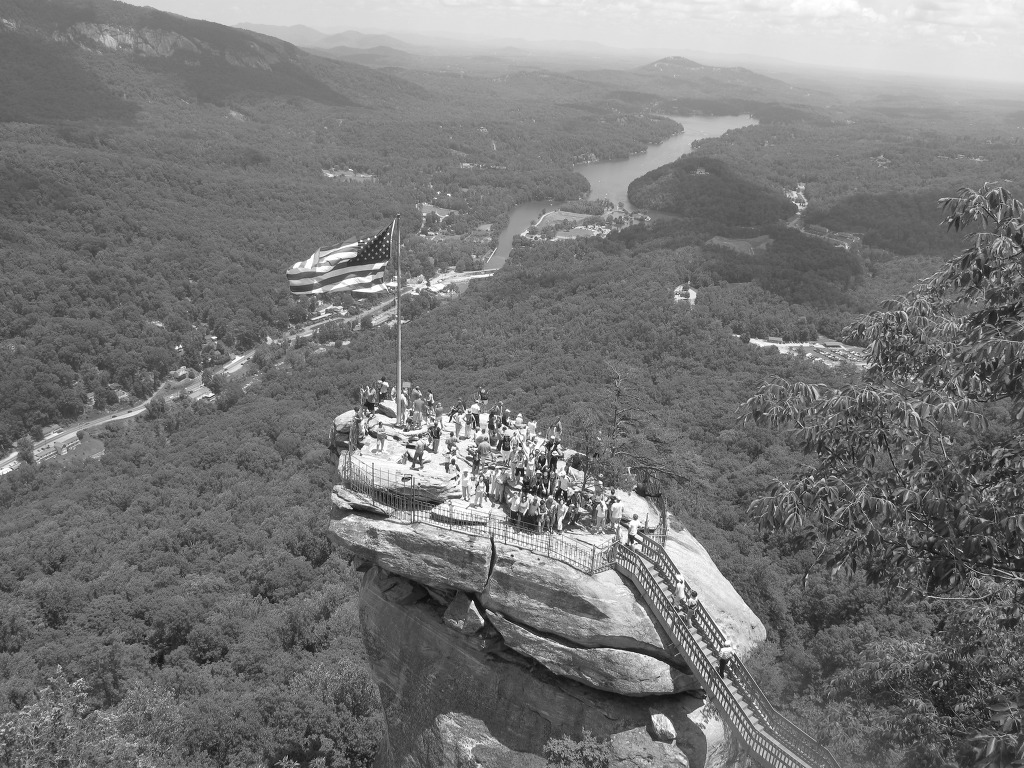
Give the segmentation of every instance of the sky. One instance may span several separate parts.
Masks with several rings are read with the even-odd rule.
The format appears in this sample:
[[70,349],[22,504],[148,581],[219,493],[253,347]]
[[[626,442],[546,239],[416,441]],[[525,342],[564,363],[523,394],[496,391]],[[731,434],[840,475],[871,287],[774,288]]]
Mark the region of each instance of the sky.
[[244,22],[286,26],[302,24],[326,32],[347,31],[434,34],[459,38],[587,41],[624,49],[699,58],[698,52],[712,51],[722,55],[776,58],[801,64],[905,73],[929,73],[944,77],[1024,83],[1024,16],[1017,0],[130,0],[172,12],[232,25]]

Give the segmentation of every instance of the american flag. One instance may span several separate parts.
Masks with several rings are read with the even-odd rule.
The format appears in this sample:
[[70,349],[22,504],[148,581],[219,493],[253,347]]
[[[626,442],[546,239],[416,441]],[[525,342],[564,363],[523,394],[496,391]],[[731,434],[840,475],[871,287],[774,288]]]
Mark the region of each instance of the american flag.
[[393,223],[374,236],[344,245],[318,249],[309,259],[296,263],[287,272],[290,291],[294,294],[315,294],[345,291],[367,287],[383,282],[384,270],[390,258],[392,232],[395,227]]

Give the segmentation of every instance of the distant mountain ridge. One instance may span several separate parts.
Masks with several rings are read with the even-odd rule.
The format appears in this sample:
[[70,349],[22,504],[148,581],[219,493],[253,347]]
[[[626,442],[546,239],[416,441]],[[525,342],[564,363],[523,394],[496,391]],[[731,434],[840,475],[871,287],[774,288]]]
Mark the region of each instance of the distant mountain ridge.
[[[55,2],[51,0],[0,0],[0,73],[0,108],[0,121],[42,121],[96,117],[123,118],[132,111],[127,94],[136,78],[124,65],[159,73],[167,84],[178,83],[185,97],[220,104],[234,99],[265,96],[309,99],[323,104],[350,107],[390,98],[414,96],[422,90],[406,81],[350,63],[331,62],[271,36],[109,0]],[[83,55],[83,51],[120,57],[116,74],[97,78],[95,60]]]
[[343,46],[354,49],[368,49],[384,47],[410,52],[430,50],[423,46],[415,45],[389,35],[381,34],[367,34],[353,30],[337,33],[325,33],[305,25],[281,26],[247,23],[240,23],[235,28],[259,33],[277,38],[301,47],[327,49]]

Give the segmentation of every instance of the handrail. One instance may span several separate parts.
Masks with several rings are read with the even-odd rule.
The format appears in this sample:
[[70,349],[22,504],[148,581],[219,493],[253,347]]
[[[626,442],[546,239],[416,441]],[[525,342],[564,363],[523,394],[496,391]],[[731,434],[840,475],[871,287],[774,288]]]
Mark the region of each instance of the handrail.
[[589,575],[614,568],[614,564],[609,555],[611,546],[602,547],[550,532],[538,532],[521,525],[488,516],[487,520],[459,521],[456,514],[448,514],[444,506],[427,500],[418,494],[414,483],[400,491],[390,490],[403,479],[394,473],[372,467],[368,471],[349,456],[338,465],[343,484],[350,489],[372,498],[387,517],[452,530],[457,530],[470,535],[491,537],[504,543],[541,554],[564,563]]
[[[707,655],[676,609],[671,595],[657,583],[644,561],[650,562],[670,586],[674,584],[681,574],[659,541],[642,533],[637,535],[639,551],[613,544],[604,548],[547,532],[539,532],[489,515],[486,520],[460,521],[455,513],[445,514],[444,507],[419,495],[414,484],[396,491],[394,474],[358,466],[350,456],[338,465],[343,483],[349,488],[373,499],[388,517],[483,536],[550,557],[591,575],[613,567],[632,581],[701,682],[705,691],[716,703],[753,756],[766,768],[840,768],[832,754],[774,708],[741,661],[735,658],[730,665],[732,686],[719,676],[715,660]],[[713,654],[723,645],[726,636],[702,603],[698,599],[690,617]]]
[[[665,550],[651,538],[641,534],[638,538],[640,549],[639,553],[623,547],[615,547],[616,569],[623,570],[621,561],[635,561],[634,567],[640,569],[637,575],[642,585],[633,579],[657,616],[677,629],[666,628],[699,676],[710,694],[714,692],[708,686],[724,688],[732,698],[733,692],[718,676],[712,661],[706,657],[687,627],[680,621],[672,600],[652,577],[640,558],[649,560],[670,585],[679,577],[679,571]],[[771,732],[773,740],[788,752],[798,756],[800,763],[765,763],[773,767],[800,764],[817,768],[840,768],[830,751],[776,710],[739,659],[735,657],[730,664],[731,680],[750,710],[749,715],[757,718],[765,729]],[[717,652],[726,636],[699,599],[692,613],[692,621],[706,639],[710,650]],[[706,674],[709,666],[713,673],[710,685],[700,673],[701,667]],[[722,705],[722,699],[716,695],[714,700]],[[743,731],[733,723],[742,736]],[[675,637],[681,631],[682,638]]]

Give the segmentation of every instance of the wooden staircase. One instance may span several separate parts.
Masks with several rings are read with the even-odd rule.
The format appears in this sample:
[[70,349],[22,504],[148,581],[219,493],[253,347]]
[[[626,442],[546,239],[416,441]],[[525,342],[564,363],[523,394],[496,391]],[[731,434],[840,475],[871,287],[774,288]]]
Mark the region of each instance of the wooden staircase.
[[751,757],[760,765],[770,768],[841,768],[830,752],[775,709],[739,659],[733,658],[725,680],[718,675],[718,651],[726,637],[700,602],[693,611],[692,626],[688,627],[682,613],[675,609],[673,593],[679,572],[661,545],[652,538],[640,534],[637,550],[616,545],[611,556],[616,569],[634,584],[702,685],[709,698],[746,747]]

